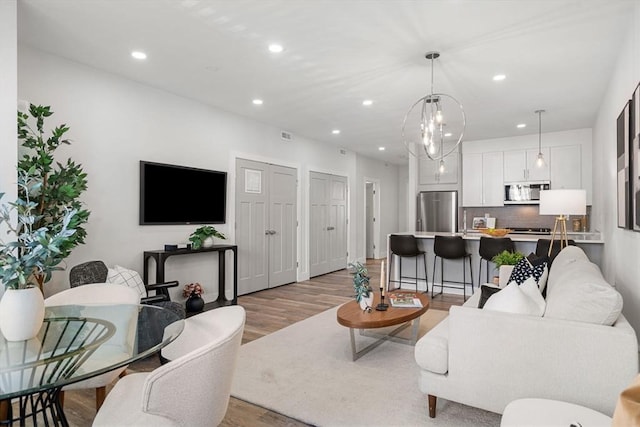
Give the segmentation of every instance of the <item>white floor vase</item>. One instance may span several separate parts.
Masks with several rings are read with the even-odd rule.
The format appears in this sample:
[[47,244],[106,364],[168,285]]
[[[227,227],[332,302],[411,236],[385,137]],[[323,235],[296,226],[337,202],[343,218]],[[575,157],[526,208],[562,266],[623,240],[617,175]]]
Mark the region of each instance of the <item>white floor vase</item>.
[[0,301],[0,329],[4,337],[8,341],[21,341],[33,338],[37,335],[42,325],[44,317],[44,299],[41,291],[37,288],[29,288],[25,289],[7,289]]

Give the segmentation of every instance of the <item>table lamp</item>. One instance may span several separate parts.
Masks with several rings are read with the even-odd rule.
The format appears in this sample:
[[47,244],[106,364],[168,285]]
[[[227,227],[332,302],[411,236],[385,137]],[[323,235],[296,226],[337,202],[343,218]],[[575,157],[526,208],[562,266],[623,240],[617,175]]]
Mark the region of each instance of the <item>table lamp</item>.
[[560,250],[568,245],[568,241],[566,227],[566,223],[568,215],[586,215],[586,190],[570,189],[562,189],[558,190],[544,190],[540,192],[540,196],[539,215],[557,215],[555,221],[548,255],[551,256],[554,241],[558,230],[558,226],[560,226]]

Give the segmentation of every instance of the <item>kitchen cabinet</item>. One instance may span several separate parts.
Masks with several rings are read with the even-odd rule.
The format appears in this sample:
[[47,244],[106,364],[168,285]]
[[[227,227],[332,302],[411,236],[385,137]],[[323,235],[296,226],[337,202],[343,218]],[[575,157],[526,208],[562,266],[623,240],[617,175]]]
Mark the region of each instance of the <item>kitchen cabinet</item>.
[[439,170],[439,161],[426,158],[420,159],[419,166],[419,184],[422,185],[447,184],[456,184],[458,181],[458,168],[459,160],[458,153],[455,152],[444,158],[444,163],[445,167],[444,172],[440,173]]
[[542,181],[546,181],[550,179],[549,159],[550,151],[548,147],[543,147],[541,151],[545,159],[545,165],[541,168],[536,165],[538,154],[538,149],[514,150],[504,152],[504,182]]
[[580,145],[574,145],[570,146],[558,146],[550,148],[550,155],[549,159],[551,187],[553,189],[582,189],[582,158]]
[[462,198],[462,205],[466,207],[481,206],[503,206],[504,203],[503,152],[490,152],[486,153],[471,153],[463,155]]

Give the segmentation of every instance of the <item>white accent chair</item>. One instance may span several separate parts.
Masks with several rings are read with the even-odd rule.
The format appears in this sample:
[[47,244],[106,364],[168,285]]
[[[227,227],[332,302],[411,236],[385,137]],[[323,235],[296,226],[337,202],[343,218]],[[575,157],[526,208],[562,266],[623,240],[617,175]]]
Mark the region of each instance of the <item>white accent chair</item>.
[[508,404],[505,409],[501,421],[501,427],[567,427],[571,426],[582,427],[610,427],[612,423],[612,418],[594,410],[578,405],[566,402],[548,399],[530,398],[526,398],[516,400]]
[[[94,370],[96,365],[103,366],[105,358],[115,363],[129,357],[134,349],[136,337],[137,313],[136,307],[139,302],[139,294],[128,286],[105,283],[87,285],[68,289],[53,295],[45,300],[45,307],[68,305],[87,305],[84,309],[78,312],[78,315],[87,317],[98,316],[101,311],[114,309],[108,305],[116,304],[132,306],[130,310],[123,310],[124,315],[119,318],[114,336],[96,350],[81,366],[80,370]],[[96,410],[99,410],[106,396],[106,387],[119,377],[128,368],[125,366],[108,372],[76,383],[65,386],[63,390],[96,388]]]
[[227,410],[233,376],[244,327],[245,311],[241,306],[228,306],[205,312],[186,319],[183,332],[176,340],[163,349],[163,356],[171,361],[151,372],[131,374],[120,380],[111,392],[94,420],[93,427],[130,425],[141,426],[215,426],[221,422]]

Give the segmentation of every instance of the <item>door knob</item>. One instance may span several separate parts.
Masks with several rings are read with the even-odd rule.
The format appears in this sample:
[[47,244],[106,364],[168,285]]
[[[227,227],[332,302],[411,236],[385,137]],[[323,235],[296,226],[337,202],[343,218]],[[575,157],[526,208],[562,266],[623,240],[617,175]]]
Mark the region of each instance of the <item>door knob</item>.
[[328,226],[327,229],[328,230],[333,230],[336,228],[332,226]]

